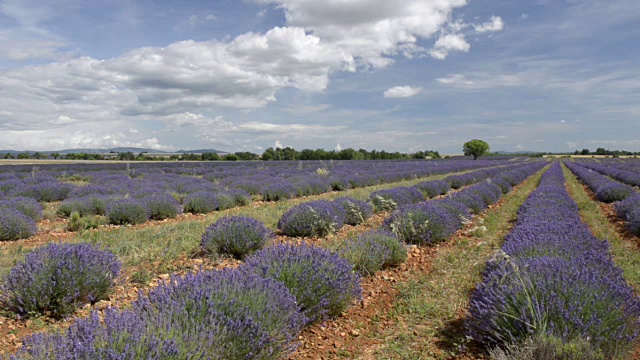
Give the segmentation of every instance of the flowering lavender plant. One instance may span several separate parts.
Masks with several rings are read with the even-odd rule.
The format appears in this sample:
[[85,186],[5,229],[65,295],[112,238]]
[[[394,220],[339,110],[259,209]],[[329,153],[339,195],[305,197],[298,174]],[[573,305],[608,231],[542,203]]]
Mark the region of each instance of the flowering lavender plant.
[[220,196],[220,194],[208,191],[202,191],[189,194],[184,200],[184,212],[206,214],[221,209],[232,207],[234,202],[232,198],[228,196]]
[[121,225],[128,224],[133,225],[143,223],[149,220],[150,216],[150,209],[142,200],[134,198],[117,199],[110,203],[107,209],[107,216],[111,224]]
[[234,201],[235,206],[244,206],[248,205],[252,202],[252,198],[250,193],[245,190],[239,189],[229,189],[222,192],[226,195],[230,196]]
[[480,196],[477,195],[473,188],[466,188],[451,195],[449,198],[457,202],[464,204],[467,208],[472,214],[477,214],[481,213],[485,208],[486,210],[487,205]]
[[120,270],[120,262],[112,253],[100,249],[90,244],[60,244],[52,243],[46,246],[38,248],[26,255],[24,261],[18,263],[10,272],[4,280],[0,294],[0,302],[4,306],[22,316],[27,316],[35,314],[49,314],[53,317],[60,318],[73,313],[78,306],[88,302],[92,303],[107,297],[115,279],[118,275]]
[[503,194],[506,194],[510,192],[512,188],[511,184],[504,179],[502,178],[496,178],[498,177],[489,179],[490,182],[498,186],[501,190]]
[[423,201],[424,198],[421,192],[415,188],[411,187],[397,187],[395,188],[376,191],[370,194],[369,200],[373,205],[375,211],[392,211],[401,206],[412,204]]
[[[209,354],[219,354],[221,359],[242,358],[273,359],[287,353],[292,349],[290,344],[305,324],[306,319],[298,310],[298,304],[282,282],[262,277],[252,272],[235,269],[189,274],[182,278],[172,278],[170,282],[162,284],[133,305],[133,310],[142,317],[152,332],[160,332],[160,336],[184,341],[179,334],[191,334],[202,341],[190,345],[186,343],[180,345],[191,347],[195,350],[201,347]],[[171,333],[163,334],[166,326]]]
[[405,261],[407,257],[407,253],[405,245],[399,241],[393,233],[381,230],[372,230],[346,240],[338,247],[336,251],[338,255],[348,260],[353,266],[355,271],[363,275],[371,275],[383,268],[398,265]]
[[4,208],[0,213],[0,241],[5,240],[16,240],[29,237],[35,234],[37,230],[37,227],[35,221],[18,210],[11,208]]
[[312,322],[322,319],[325,315],[332,316],[339,315],[353,300],[361,295],[360,279],[353,271],[352,266],[344,259],[335,254],[317,247],[303,244],[299,246],[291,245],[280,245],[268,247],[257,252],[252,256],[248,258],[244,266],[249,271],[255,272],[262,277],[274,279],[283,282],[295,298],[303,314],[308,318],[308,322]]
[[640,303],[630,287],[625,282],[621,269],[612,261],[607,242],[596,239],[580,218],[578,207],[566,191],[561,167],[556,162],[541,178],[539,188],[532,193],[519,210],[516,224],[513,231],[505,239],[503,250],[497,253],[487,264],[484,281],[478,286],[471,299],[470,306],[470,317],[467,323],[471,336],[489,346],[502,346],[520,343],[530,338],[551,337],[565,344],[577,341],[585,343],[604,358],[617,358],[637,337],[640,330]]
[[612,182],[603,186],[599,188],[595,195],[598,200],[603,202],[608,203],[624,200],[629,196],[636,193],[634,189],[630,186],[625,184],[617,183]]
[[273,232],[267,228],[263,223],[253,218],[241,216],[232,216],[230,217],[224,217],[208,227],[203,234],[201,244],[203,250],[209,254],[227,254],[239,259],[241,259],[261,248],[274,236]]
[[141,200],[149,209],[150,219],[159,220],[175,217],[183,211],[178,201],[171,195],[165,192],[161,192],[153,195],[141,198]]
[[118,311],[114,309],[106,309],[103,321],[97,311],[88,318],[76,320],[64,333],[53,334],[41,333],[26,338],[24,345],[13,359],[18,360],[49,359],[85,359],[108,360],[118,359],[151,360],[261,359],[269,359],[269,355],[261,352],[268,341],[268,334],[260,329],[258,325],[245,318],[232,318],[222,313],[211,311],[201,323],[183,321],[189,316],[189,312],[174,305],[171,316],[144,317],[133,311]]
[[339,230],[344,225],[346,214],[342,206],[333,202],[324,200],[303,203],[295,206],[288,210],[278,221],[277,228],[282,231],[285,235],[292,236],[316,236],[321,237]]
[[277,181],[275,182],[269,183],[263,186],[260,192],[262,196],[265,201],[279,201],[294,198],[297,192],[294,186],[290,183],[286,181]]
[[587,339],[594,346],[610,357],[637,335],[639,324],[640,306],[631,289],[622,281],[619,275],[612,279],[610,273],[602,272],[597,268],[582,267],[573,262],[552,257],[537,257],[515,262],[506,260],[488,273],[486,279],[476,290],[472,298],[470,311],[472,319],[468,324],[475,338],[489,344],[513,343],[536,334],[557,334],[566,339]]
[[416,184],[414,187],[423,193],[426,197],[431,198],[441,195],[446,194],[451,188],[448,182],[443,180],[434,180],[430,181],[427,181]]
[[16,197],[7,199],[0,200],[0,209],[12,208],[19,211],[25,215],[36,221],[42,219],[43,215],[43,207],[35,199],[26,197]]
[[383,224],[383,229],[394,233],[400,240],[410,244],[425,244],[439,242],[444,240],[450,236],[459,228],[460,220],[453,215],[450,211],[436,202],[424,202],[406,206],[399,209],[386,218]]
[[81,216],[98,215],[105,215],[109,203],[115,199],[109,198],[103,195],[97,195],[91,195],[75,198],[69,198],[64,200],[59,207],[58,212],[63,215],[68,216],[73,212],[78,212]]
[[351,225],[357,225],[366,221],[373,216],[373,212],[371,206],[366,202],[348,197],[342,197],[334,200],[335,203],[343,208],[345,213],[345,223]]

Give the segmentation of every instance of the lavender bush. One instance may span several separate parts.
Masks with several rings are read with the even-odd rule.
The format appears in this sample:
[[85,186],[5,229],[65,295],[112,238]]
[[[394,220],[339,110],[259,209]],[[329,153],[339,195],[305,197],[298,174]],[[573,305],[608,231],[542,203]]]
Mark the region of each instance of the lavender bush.
[[364,276],[371,275],[384,268],[397,265],[403,263],[407,257],[407,253],[405,245],[398,240],[393,233],[387,231],[377,230],[372,230],[346,240],[337,248],[336,253],[340,256],[348,260],[353,266],[354,270]]
[[532,338],[548,337],[554,339],[552,353],[563,353],[565,344],[575,343],[586,344],[590,353],[605,358],[618,358],[637,337],[640,330],[640,302],[625,281],[621,269],[612,261],[607,242],[596,239],[581,220],[578,207],[566,191],[561,167],[556,162],[541,178],[539,187],[528,198],[518,212],[518,219],[512,232],[506,238],[502,249],[488,262],[483,283],[479,284],[470,301],[470,315],[467,324],[472,337],[488,346],[513,347]]
[[220,254],[225,254],[233,256],[238,259],[242,259],[246,256],[264,247],[267,242],[274,237],[273,232],[267,228],[262,222],[252,218],[241,216],[234,216],[230,217],[224,217],[208,227],[205,231],[202,237],[201,246],[206,253],[215,255]]
[[416,184],[414,187],[423,193],[426,197],[431,198],[441,195],[446,194],[451,188],[448,182],[443,180],[433,180],[431,181],[427,181]]
[[625,220],[629,221],[629,212],[635,208],[640,208],[640,194],[631,195],[624,200],[619,202],[614,205],[614,208],[618,217]]
[[189,194],[184,200],[184,212],[199,213],[204,214],[219,210],[229,209],[235,206],[236,202],[232,194],[227,194],[220,192],[217,193],[204,191]]
[[16,197],[7,199],[0,200],[0,209],[12,208],[19,211],[35,221],[42,219],[43,215],[43,207],[36,200],[32,198],[22,197]]
[[489,179],[489,181],[494,184],[498,186],[501,190],[503,194],[505,194],[509,193],[512,189],[512,188],[511,184],[504,179],[502,178],[493,178]]
[[600,349],[608,358],[614,357],[623,346],[638,335],[640,306],[631,289],[621,280],[621,273],[612,279],[610,273],[579,266],[575,263],[561,259],[550,257],[538,257],[516,262],[507,260],[488,274],[486,279],[476,290],[471,302],[472,319],[469,323],[474,337],[485,343],[494,344],[513,343],[537,334],[556,334],[567,340],[576,339],[586,339],[596,348]]
[[373,205],[375,212],[384,211],[392,211],[401,206],[412,204],[423,201],[424,198],[421,192],[415,188],[411,187],[398,187],[390,189],[380,190],[370,193],[369,200]]
[[37,228],[35,221],[18,210],[11,208],[5,208],[0,211],[0,241],[9,240],[16,240],[26,238],[35,235]]
[[120,271],[120,263],[112,253],[100,249],[90,244],[60,244],[52,243],[46,246],[38,248],[26,255],[25,259],[17,264],[4,279],[0,293],[0,303],[5,307],[21,316],[30,316],[36,314],[47,314],[55,318],[60,318],[72,314],[79,305],[89,302],[93,303],[107,297],[114,282]]
[[631,232],[636,235],[640,235],[640,207],[636,207],[628,212],[627,216],[628,222],[628,227]]
[[462,175],[452,175],[447,177],[444,181],[448,183],[449,187],[453,189],[459,189],[466,185],[468,185],[469,178]]
[[485,205],[492,205],[498,201],[502,194],[502,190],[498,186],[488,182],[482,182],[472,186],[468,190],[469,192],[474,194],[481,198]]
[[383,229],[394,233],[401,241],[411,244],[428,244],[443,241],[454,233],[459,228],[460,220],[453,215],[449,210],[437,203],[431,202],[424,202],[406,206],[399,209],[386,218],[383,224]]
[[598,200],[602,202],[608,203],[620,201],[626,199],[629,195],[635,194],[635,190],[630,186],[625,184],[617,183],[613,182],[600,187],[597,191],[595,195]]
[[[194,334],[194,336],[201,339],[194,344],[180,343],[195,350],[201,348],[209,354],[219,354],[221,359],[249,358],[254,359],[273,359],[291,351],[291,341],[295,338],[306,322],[306,318],[299,312],[295,299],[282,282],[258,276],[256,273],[234,269],[228,270],[200,272],[196,274],[189,274],[182,278],[174,278],[150,292],[148,296],[137,301],[133,306],[134,311],[144,319],[148,327],[155,333],[158,326],[161,332],[166,325],[174,333]],[[164,334],[164,336],[177,337],[180,341],[180,335]]]
[[285,235],[298,237],[311,236],[315,236],[322,237],[339,230],[344,225],[346,214],[343,208],[338,204],[324,200],[303,203],[290,208],[278,221],[277,228],[282,231]]
[[150,209],[142,200],[133,198],[117,199],[110,203],[107,209],[107,216],[111,224],[121,225],[128,224],[134,225],[143,223],[149,220],[150,216]]
[[288,182],[284,181],[276,181],[263,186],[260,192],[262,195],[264,201],[278,201],[285,200],[293,198],[296,194],[296,190],[294,186]]
[[15,195],[20,195],[34,198],[38,201],[51,202],[64,200],[72,190],[74,186],[54,180],[47,180],[38,182],[28,186]]
[[487,206],[484,200],[479,196],[476,193],[472,188],[466,188],[450,196],[450,199],[463,204],[467,207],[472,214],[478,214],[482,212]]
[[141,201],[148,207],[150,218],[156,220],[161,220],[169,218],[174,218],[183,211],[179,203],[173,196],[165,192],[163,192],[141,198]]
[[350,186],[349,181],[347,181],[347,179],[340,177],[333,177],[329,179],[329,182],[332,190],[335,191],[343,191],[349,188]]
[[103,321],[98,312],[93,312],[90,318],[76,320],[65,333],[53,334],[40,333],[27,338],[24,345],[13,359],[20,360],[47,359],[91,359],[102,360],[125,359],[144,360],[245,359],[267,359],[268,355],[260,352],[268,341],[268,335],[249,319],[233,319],[224,314],[212,312],[202,323],[184,322],[189,313],[182,309],[180,314],[174,305],[175,316],[145,318],[132,311],[119,311],[112,309],[106,309]]
[[114,200],[102,195],[89,195],[81,197],[65,199],[60,205],[58,212],[65,216],[69,216],[73,212],[78,212],[81,216],[100,215],[105,215],[109,203]]
[[337,255],[320,248],[304,244],[299,246],[291,245],[280,245],[268,247],[257,252],[252,256],[248,258],[244,266],[246,270],[254,272],[262,277],[274,279],[282,282],[293,295],[302,312],[307,318],[309,323],[322,319],[325,315],[336,316],[346,309],[352,300],[361,296],[360,278],[353,272],[352,267],[347,261]]
[[362,223],[366,221],[372,217],[373,213],[371,206],[366,202],[348,197],[342,197],[334,200],[335,203],[343,208],[345,213],[345,224],[352,225],[357,225]]
[[248,205],[252,202],[252,198],[250,193],[244,190],[240,189],[230,189],[223,192],[225,195],[229,196],[233,199],[235,207],[236,206],[244,206]]

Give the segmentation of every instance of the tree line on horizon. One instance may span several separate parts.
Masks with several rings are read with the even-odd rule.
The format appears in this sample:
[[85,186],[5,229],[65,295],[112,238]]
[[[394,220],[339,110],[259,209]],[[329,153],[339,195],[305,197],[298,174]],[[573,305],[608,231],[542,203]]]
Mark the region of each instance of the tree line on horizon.
[[35,152],[33,153],[25,152],[16,154],[6,153],[2,158],[7,159],[51,159],[84,160],[112,160],[135,161],[241,161],[261,160],[268,161],[291,160],[384,160],[441,158],[439,151],[428,150],[411,153],[392,152],[362,149],[356,150],[350,148],[339,150],[309,149],[297,150],[291,147],[279,148],[270,147],[261,154],[249,152],[237,152],[222,155],[214,152],[207,152],[198,154],[188,153],[178,155],[174,154],[169,156],[153,156],[144,152],[136,154],[130,151],[114,153],[111,157],[100,154],[82,152],[78,153],[60,154],[56,152],[48,153]]

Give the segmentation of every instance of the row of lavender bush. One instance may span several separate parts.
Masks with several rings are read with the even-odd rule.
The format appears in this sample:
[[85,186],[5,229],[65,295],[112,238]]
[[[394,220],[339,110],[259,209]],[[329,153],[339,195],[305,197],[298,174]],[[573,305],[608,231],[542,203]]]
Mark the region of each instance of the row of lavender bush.
[[[321,200],[308,202],[292,207],[280,219],[277,226],[287,236],[315,236],[322,237],[340,230],[344,224],[356,225],[365,221],[372,215],[372,209],[379,211],[392,211],[399,208],[406,209],[393,215],[387,221],[385,228],[401,234],[400,239],[409,243],[431,242],[430,238],[442,240],[462,225],[461,218],[468,218],[467,209],[474,213],[478,213],[498,200],[501,194],[508,192],[513,184],[519,183],[535,171],[543,167],[544,163],[534,163],[527,165],[520,165],[513,167],[504,167],[462,175],[466,184],[489,180],[460,191],[450,197],[449,201],[445,201],[447,211],[443,214],[450,214],[453,218],[440,216],[437,220],[433,219],[426,225],[419,223],[427,220],[413,218],[418,212],[425,213],[424,207],[435,207],[435,204],[424,203],[425,197],[418,187],[399,187],[376,191],[370,194],[369,203],[349,198],[339,198],[334,201]],[[449,191],[449,183],[441,181],[419,183],[422,190],[432,184],[442,189],[440,193]],[[456,212],[459,207],[451,204],[452,202],[461,203],[465,210],[459,213]],[[423,232],[435,231],[435,227],[441,229],[430,235]],[[405,230],[399,230],[397,226],[404,226]],[[492,174],[499,177],[488,179]],[[423,227],[417,231],[415,227]]]
[[464,225],[471,218],[471,214],[478,214],[499,199],[501,195],[510,191],[512,186],[520,183],[532,174],[544,167],[545,163],[536,163],[512,170],[505,171],[496,178],[492,178],[465,188],[443,199],[419,202],[401,206],[386,218],[383,224],[383,229],[392,232],[402,241],[409,244],[429,244],[439,242],[448,238]]
[[[105,216],[110,224],[137,224],[152,219],[158,220],[174,217],[183,212],[208,213],[251,203],[252,194],[261,194],[265,200],[274,201],[360,186],[365,186],[431,175],[505,164],[499,161],[473,162],[452,161],[432,162],[409,161],[405,162],[370,162],[364,166],[360,163],[341,162],[331,165],[331,169],[317,173],[317,166],[326,166],[327,164],[312,162],[278,165],[213,166],[209,165],[190,168],[172,166],[119,170],[95,170],[83,165],[84,171],[71,175],[55,166],[49,167],[59,170],[49,171],[44,166],[36,171],[18,171],[8,172],[7,169],[20,170],[20,166],[2,168],[0,174],[0,202],[8,210],[1,213],[0,240],[14,240],[31,236],[36,232],[36,221],[42,217],[42,206],[37,203],[63,200],[59,207],[59,214],[70,217],[75,212],[74,218],[69,228],[73,230],[96,226],[101,222],[79,220],[97,215]],[[65,179],[80,179],[91,182],[83,187],[65,183]]]
[[[585,223],[581,221],[577,205],[567,193],[560,164],[556,163],[541,177],[539,188],[532,193],[519,210],[516,225],[510,234],[506,236],[502,249],[487,264],[483,282],[478,285],[470,300],[470,316],[467,322],[470,336],[488,347],[506,348],[511,344],[509,358],[518,358],[527,352],[535,358],[562,359],[610,359],[622,356],[637,336],[639,328],[640,303],[622,276],[622,271],[612,262],[608,243],[594,237]],[[505,353],[503,349],[493,353]]]
[[121,267],[120,261],[110,252],[102,250],[90,244],[62,244],[52,243],[48,245],[37,248],[26,255],[24,260],[20,261],[0,283],[0,305],[6,309],[14,312],[20,317],[28,317],[36,315],[47,315],[57,319],[70,315],[81,305],[98,301],[107,298]]
[[[501,174],[506,174],[510,172],[528,166],[521,164],[503,166],[478,170],[459,175],[451,175],[442,180],[425,181],[408,188],[402,187],[376,191],[370,194],[369,201],[376,212],[381,211],[391,211],[395,210],[399,207],[424,201],[427,198],[431,198],[448,193],[452,189],[459,189],[465,186],[475,184],[488,179],[493,178],[496,184],[502,188],[511,189],[508,183],[503,177],[495,177]],[[511,175],[501,175],[508,177]]]
[[363,201],[347,197],[342,197],[332,201],[326,200],[310,201],[295,206],[289,209],[278,221],[277,228],[284,234],[288,236],[301,237],[306,237],[313,236],[322,237],[340,230],[345,224],[356,225],[364,222],[372,216],[372,209],[370,205]]
[[[181,277],[173,277],[134,302],[130,310],[107,309],[102,317],[96,312],[89,319],[79,319],[66,331],[53,334],[36,334],[26,339],[24,345],[12,359],[251,359],[274,359],[282,357],[295,348],[295,339],[305,326],[329,316],[340,315],[353,300],[361,296],[360,279],[349,262],[335,254],[320,248],[304,244],[271,246],[260,250],[248,257],[245,263],[238,268],[218,271],[203,271]],[[34,259],[28,258],[26,262],[31,263]]]
[[594,163],[590,162],[578,162],[582,166],[588,168],[615,179],[629,185],[640,187],[640,167],[637,161],[629,163],[611,162]]
[[[337,252],[342,258],[314,247],[278,246],[260,250],[246,262],[241,269],[252,269],[264,278],[280,280],[294,297],[299,307],[297,313],[307,320],[293,320],[292,312],[276,306],[269,299],[252,310],[237,298],[255,299],[270,298],[266,294],[260,293],[260,287],[244,275],[224,276],[199,274],[182,279],[173,279],[145,298],[137,302],[131,312],[108,312],[104,325],[96,322],[96,318],[81,320],[64,335],[38,335],[28,340],[20,356],[31,358],[54,352],[65,358],[78,353],[78,343],[82,354],[104,358],[105,354],[119,358],[123,353],[136,358],[149,352],[149,345],[160,342],[166,345],[165,349],[154,352],[154,358],[198,358],[212,355],[225,357],[248,356],[252,358],[268,358],[290,351],[289,343],[300,329],[300,323],[309,323],[328,315],[338,315],[360,291],[347,259],[360,274],[370,274],[385,266],[397,264],[406,259],[406,249],[391,232],[373,231],[348,240]],[[202,242],[203,248],[236,256],[241,258],[261,248],[274,235],[262,224],[249,218],[234,217],[221,219],[206,230]],[[354,214],[355,224],[371,214],[371,209],[366,203],[347,198],[342,198],[332,202],[318,202],[325,206],[329,205],[342,210],[346,220],[349,211]],[[207,345],[199,348],[177,345],[204,338],[192,335],[193,330],[211,333],[211,318],[217,321],[216,326],[225,325],[224,331],[216,327],[213,338],[209,336]],[[135,347],[128,347],[119,336],[130,336],[129,330],[138,331],[136,335],[142,337]],[[230,304],[223,304],[223,314],[214,313],[220,309],[210,309],[212,299],[232,299]],[[278,299],[285,308],[287,303],[273,286],[266,286],[263,290]],[[236,277],[231,296],[225,292],[230,286],[221,279]],[[172,333],[164,338],[158,334],[155,322],[159,322],[162,329]],[[266,308],[281,321],[274,325],[275,319],[257,311]],[[242,321],[248,310],[255,326]],[[159,309],[159,305],[173,307],[176,313]],[[244,286],[249,286],[257,291],[247,295]],[[192,323],[186,325],[181,317],[190,318]],[[115,332],[118,326],[123,327],[124,334]],[[84,339],[87,330],[92,335],[90,339]],[[176,332],[183,335],[185,331],[192,336],[176,336]],[[215,293],[208,293],[207,283]],[[246,341],[247,336],[257,341]],[[155,329],[153,333],[148,333],[149,328]],[[333,278],[340,280],[332,283]]]
[[[190,194],[203,191],[217,192],[229,189],[242,189],[253,195],[260,194],[267,200],[276,200],[321,193],[329,191],[387,183],[427,176],[501,165],[506,161],[446,161],[357,162],[333,162],[329,164],[315,161],[293,163],[289,162],[229,164],[225,163],[199,163],[190,167],[176,164],[165,164],[161,167],[150,164],[135,168],[121,165],[116,168],[104,164],[89,166],[70,165],[63,171],[56,165],[42,166],[36,171],[27,172],[23,167],[17,166],[0,168],[0,197],[24,196],[47,202],[92,195],[123,195],[141,192],[152,192],[166,191],[181,199]],[[84,186],[65,182],[79,179],[90,184]],[[83,170],[73,171],[74,166]]]
[[567,162],[566,165],[573,173],[595,193],[596,198],[600,201],[609,203],[615,202],[614,208],[618,217],[626,222],[628,228],[634,235],[640,235],[640,194],[631,186],[617,182],[595,171],[577,164]]

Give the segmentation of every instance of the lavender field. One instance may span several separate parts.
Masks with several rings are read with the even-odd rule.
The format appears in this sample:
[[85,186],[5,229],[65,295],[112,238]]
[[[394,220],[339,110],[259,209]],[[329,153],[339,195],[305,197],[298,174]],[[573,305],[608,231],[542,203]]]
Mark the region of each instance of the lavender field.
[[[0,166],[0,322],[9,325],[0,332],[1,356],[16,359],[256,359],[349,358],[372,352],[378,358],[398,358],[428,352],[439,358],[480,358],[619,359],[634,358],[640,324],[638,232],[640,167],[638,161],[617,159],[556,162],[517,159],[503,160],[242,162],[238,163],[133,164]],[[616,239],[600,239],[596,223],[617,233]],[[587,203],[603,220],[585,219]],[[615,218],[607,219],[602,208],[609,206]]]

